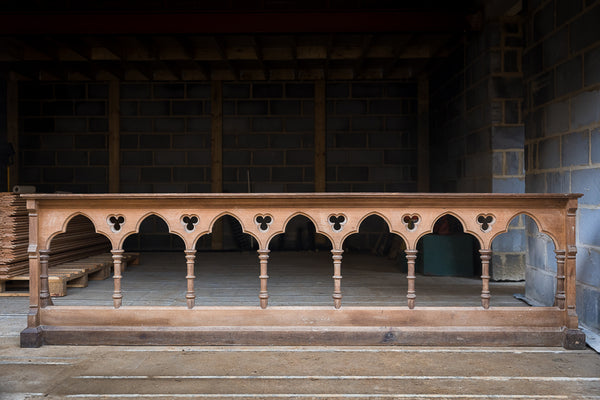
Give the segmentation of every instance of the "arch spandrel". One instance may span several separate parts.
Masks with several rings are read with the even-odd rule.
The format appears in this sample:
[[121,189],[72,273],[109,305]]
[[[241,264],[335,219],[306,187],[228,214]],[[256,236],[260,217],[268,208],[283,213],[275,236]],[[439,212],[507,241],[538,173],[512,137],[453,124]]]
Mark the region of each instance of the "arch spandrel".
[[95,216],[93,212],[85,211],[80,211],[60,210],[60,211],[52,214],[52,216],[42,215],[40,220],[38,234],[40,249],[49,249],[51,245],[52,240],[58,235],[66,232],[69,223],[78,216],[82,216],[91,222],[94,227],[94,231],[108,239],[114,247],[113,237],[107,232],[101,229],[100,224]]
[[315,233],[322,234],[326,236],[328,240],[332,241],[331,237],[318,230],[317,221],[314,216],[304,210],[300,211],[295,209],[293,210],[274,210],[268,214],[272,216],[273,220],[269,228],[268,234],[265,238],[264,245],[267,250],[271,242],[275,237],[281,234],[284,234],[290,221],[296,217],[301,216],[305,217],[312,223],[315,228]]
[[499,228],[494,234],[490,241],[492,241],[502,234],[508,232],[511,221],[518,216],[529,216],[535,223],[539,232],[547,235],[552,241],[556,249],[566,249],[566,239],[563,231],[564,215],[557,213],[555,210],[550,212],[541,210],[537,210],[534,212],[526,210],[506,210],[504,220],[499,222]]
[[322,234],[329,238],[334,249],[341,249],[344,241],[350,235],[358,232],[360,224],[364,211],[353,209],[332,208],[324,210],[318,210],[318,220],[317,232]]
[[[358,218],[353,210],[352,214],[346,210],[337,209],[307,208],[301,210],[294,209],[276,210],[271,213],[275,216],[282,216],[283,223],[274,221],[274,226],[277,222],[277,230],[270,233],[268,241],[272,240],[275,236],[284,232],[288,222],[296,216],[301,215],[309,219],[315,225],[315,233],[321,234],[328,238],[334,248],[340,248],[343,239],[346,234],[352,234],[355,228]],[[348,217],[342,229],[338,231],[334,230],[328,220],[331,215],[342,215],[347,216],[352,215],[352,218]]]
[[[352,232],[347,232],[342,239],[341,246],[352,235],[360,232],[360,228],[363,222],[368,218],[372,216],[380,217],[385,223],[389,233],[399,236],[404,242],[408,246],[407,238],[411,236],[404,232],[402,232],[404,226],[400,222],[401,218],[396,214],[402,214],[397,212],[397,210],[386,209],[382,209],[377,211],[363,211],[358,221],[356,230]],[[399,224],[401,226],[400,231],[397,229],[393,229],[393,227],[398,228]],[[407,232],[414,235],[414,232]]]
[[424,216],[423,227],[418,232],[415,239],[413,239],[415,244],[425,235],[433,233],[434,227],[440,218],[446,215],[452,216],[458,220],[462,226],[463,232],[474,236],[482,247],[480,248],[486,248],[485,245],[489,243],[490,231],[486,232],[482,231],[480,226],[477,222],[477,217],[482,213],[477,210],[470,209],[456,210],[439,210],[433,209],[431,210],[424,210],[425,218]]
[[254,238],[258,243],[260,248],[263,248],[265,237],[265,235],[261,235],[258,229],[254,229],[252,221],[252,216],[255,210],[251,209],[239,209],[234,211],[226,211],[215,213],[210,216],[210,221],[208,225],[208,230],[197,235],[194,241],[194,246],[195,246],[200,237],[206,234],[212,233],[215,223],[221,218],[225,216],[229,216],[235,219],[240,225],[244,234],[247,234]]

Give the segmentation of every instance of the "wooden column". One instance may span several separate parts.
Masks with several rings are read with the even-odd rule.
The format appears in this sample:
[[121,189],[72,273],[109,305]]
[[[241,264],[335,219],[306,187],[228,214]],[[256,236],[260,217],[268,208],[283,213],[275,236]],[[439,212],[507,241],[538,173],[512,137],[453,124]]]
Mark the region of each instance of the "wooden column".
[[27,200],[27,207],[29,215],[29,244],[28,248],[29,268],[29,300],[28,323],[28,328],[33,328],[40,325],[39,311],[40,305],[40,267],[38,247],[39,217],[37,210],[37,201],[33,200]]
[[570,199],[567,209],[565,225],[567,250],[566,248],[565,279],[565,301],[567,309],[567,326],[571,329],[578,329],[578,317],[576,313],[576,256],[577,252],[576,243],[576,223],[577,199]]
[[315,148],[314,167],[315,192],[326,192],[326,85],[324,80],[317,80],[315,83],[314,115],[315,131],[314,144]]
[[[211,191],[214,193],[222,193],[223,189],[222,170],[222,133],[223,129],[222,116],[222,81],[212,81],[211,84]],[[221,219],[214,224],[212,232],[212,242],[211,246],[213,250],[221,250],[223,247],[223,220]]]
[[109,168],[108,173],[109,193],[120,193],[120,81],[116,80],[111,80],[109,83],[108,114],[109,130],[108,146],[109,150]]
[[121,249],[117,250],[112,249],[112,254],[114,269],[114,273],[113,277],[114,281],[114,289],[112,297],[113,298],[114,308],[120,308],[122,304],[122,300],[121,281],[122,278],[121,271],[123,255],[124,250]]
[[429,82],[428,77],[421,77],[418,82],[418,140],[417,147],[418,161],[417,172],[418,178],[417,187],[419,192],[429,192],[430,188],[429,175],[430,174],[429,169]]
[[489,272],[489,263],[492,255],[492,251],[488,249],[479,249],[482,266],[482,273],[481,277],[482,281],[481,304],[484,309],[489,309],[490,300],[489,279],[490,279]]
[[12,191],[12,186],[19,184],[19,166],[20,162],[19,151],[18,113],[18,82],[12,78],[7,81],[7,104],[6,108],[7,114],[7,142],[12,144],[15,153],[13,157],[13,164],[9,166],[9,169],[7,175],[7,188],[2,188],[2,190]]
[[416,279],[415,270],[415,259],[416,261],[418,251],[414,249],[407,249],[405,250],[407,261],[407,279],[408,283],[407,294],[407,301],[409,309],[414,309],[416,296],[415,285],[415,277]]
[[40,306],[45,307],[53,304],[49,291],[48,272],[49,250],[39,250],[40,258],[40,288],[41,286],[40,295]]
[[332,297],[333,297],[335,309],[339,309],[341,306],[341,301],[342,297],[341,288],[341,281],[342,277],[341,272],[341,268],[342,256],[343,250],[339,249],[332,249],[332,257],[334,265],[334,274],[332,277],[334,280],[334,289]]
[[187,276],[186,274],[187,285],[186,300],[188,309],[192,309],[195,305],[195,299],[196,297],[194,289],[195,272],[194,272],[196,249],[185,249],[185,254],[187,269]]
[[555,251],[557,263],[556,290],[555,299],[555,305],[560,309],[565,309],[565,270],[566,250],[557,250]]
[[268,296],[267,285],[269,276],[267,275],[268,262],[270,250],[266,249],[258,250],[260,262],[260,277],[259,275],[260,283],[260,291],[259,295],[260,303],[260,307],[263,309],[267,308],[269,295]]

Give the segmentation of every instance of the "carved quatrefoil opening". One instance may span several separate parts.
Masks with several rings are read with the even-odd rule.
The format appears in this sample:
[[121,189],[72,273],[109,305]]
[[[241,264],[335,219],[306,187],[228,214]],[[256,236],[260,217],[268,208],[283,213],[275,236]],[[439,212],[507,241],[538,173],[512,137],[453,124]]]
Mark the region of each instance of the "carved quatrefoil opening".
[[199,219],[197,216],[193,215],[184,215],[181,220],[182,225],[184,226],[187,232],[191,232],[195,230],[196,225],[199,223]]
[[482,214],[477,217],[477,223],[480,224],[480,227],[483,232],[488,232],[491,228],[495,221],[495,217],[492,215],[486,214]]
[[111,230],[116,233],[120,231],[122,227],[122,226],[125,222],[125,218],[123,216],[119,215],[112,215],[107,218],[107,222],[110,227],[111,225]]
[[261,232],[265,232],[268,231],[269,227],[273,221],[273,218],[269,215],[259,215],[255,217],[255,222]]
[[415,214],[411,215],[407,214],[403,216],[402,221],[409,231],[411,231],[415,230],[420,221],[420,217]]
[[329,216],[328,221],[332,228],[334,232],[338,232],[342,230],[347,220],[347,218],[342,214],[338,214],[340,215],[333,215]]

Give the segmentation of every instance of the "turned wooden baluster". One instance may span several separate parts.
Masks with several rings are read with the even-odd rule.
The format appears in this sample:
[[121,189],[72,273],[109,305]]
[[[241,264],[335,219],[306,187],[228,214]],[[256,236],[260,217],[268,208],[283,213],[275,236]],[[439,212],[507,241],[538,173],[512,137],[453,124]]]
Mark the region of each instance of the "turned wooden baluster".
[[260,293],[259,291],[260,307],[263,309],[267,308],[269,295],[267,289],[267,284],[269,276],[267,274],[267,269],[270,250],[266,249],[261,249],[257,251],[259,255],[260,263],[260,277],[259,275],[260,283]]
[[122,304],[122,300],[121,281],[122,276],[121,273],[122,262],[124,250],[115,250],[111,250],[112,254],[114,269],[114,273],[113,277],[114,281],[114,291],[112,296],[114,305],[114,308],[120,308]]
[[557,277],[556,275],[557,283],[555,299],[555,305],[560,309],[564,309],[566,297],[565,292],[565,270],[566,250],[556,250],[557,270]]
[[341,268],[342,256],[343,250],[332,249],[334,250],[331,250],[334,267],[334,274],[332,277],[334,280],[334,290],[332,296],[334,300],[334,307],[338,310],[341,306],[341,301],[342,297],[341,288],[341,278],[342,280],[341,272]]
[[49,250],[39,250],[40,258],[40,283],[41,287],[40,296],[40,303],[41,307],[45,307],[53,304],[49,291],[48,270]]
[[194,282],[195,278],[194,271],[196,249],[189,249],[185,250],[185,254],[187,269],[187,276],[186,274],[187,285],[186,300],[188,309],[192,309],[195,305],[195,299],[196,297],[194,289]]
[[492,250],[486,249],[479,250],[482,264],[482,273],[481,277],[482,281],[481,304],[484,309],[488,309],[490,304],[490,300],[489,279],[490,279],[489,272],[489,264],[492,254]]
[[408,308],[413,309],[415,305],[416,294],[415,289],[415,259],[416,261],[418,251],[414,249],[407,249],[405,250],[407,261],[407,279],[408,283],[407,296]]

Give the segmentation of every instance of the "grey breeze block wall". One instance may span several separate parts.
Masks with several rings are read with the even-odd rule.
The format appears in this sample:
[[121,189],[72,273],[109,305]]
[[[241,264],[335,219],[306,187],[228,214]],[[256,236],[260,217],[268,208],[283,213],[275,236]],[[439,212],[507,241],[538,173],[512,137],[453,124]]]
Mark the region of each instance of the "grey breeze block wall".
[[[534,193],[577,192],[585,194],[579,201],[577,249],[577,308],[581,323],[596,330],[600,329],[600,30],[598,26],[600,19],[600,2],[587,0],[538,0],[529,2],[526,36],[527,40],[523,63],[526,89],[526,190]],[[531,258],[528,262],[527,295],[541,302],[550,303],[554,288],[552,279],[555,268],[554,247],[548,240],[541,240],[533,227],[528,229]]]
[[19,184],[34,184],[40,192],[64,191],[82,193],[99,193],[108,191],[107,177],[108,161],[107,141],[108,129],[107,109],[108,85],[103,83],[54,83],[20,82],[19,87],[19,144],[21,153],[20,178]]
[[[252,192],[309,192],[314,190],[314,81],[296,82],[223,82],[223,190],[229,192],[248,192],[248,170]],[[210,82],[123,82],[120,86],[120,183],[122,192],[210,192],[211,122]],[[416,191],[417,95],[416,82],[396,82],[328,82],[326,89],[327,137],[327,191]],[[108,83],[50,83],[28,82],[20,84],[19,99],[22,160],[22,183],[36,185],[41,192],[67,191],[81,193],[107,192],[108,159]],[[163,224],[156,218],[150,218],[144,225],[144,234],[127,242],[138,250],[149,248],[160,250],[179,248],[173,238],[163,233]],[[374,242],[385,228],[380,221],[369,221],[363,228],[366,233],[353,238],[352,243],[359,247]]]
[[327,133],[327,192],[413,192],[417,190],[417,82],[353,82],[329,82],[326,87]]
[[120,184],[122,192],[160,193],[165,192],[210,192],[211,143],[210,142],[211,123],[210,106],[210,84],[202,83],[164,83],[125,83],[120,86],[120,107],[121,155]]
[[[483,32],[471,36],[452,53],[450,57],[435,70],[431,77],[431,172],[432,192],[502,192],[523,193],[525,185],[523,155],[524,129],[521,110],[523,99],[521,60],[522,56],[523,33],[521,20],[514,18],[504,18],[498,21],[487,23]],[[525,278],[525,261],[526,245],[524,217],[520,216],[510,223],[509,231],[495,239],[492,245],[493,255],[491,263],[492,280],[521,280]]]
[[314,192],[314,86],[313,82],[299,83],[292,82],[258,83],[223,83],[223,190],[229,192]]

